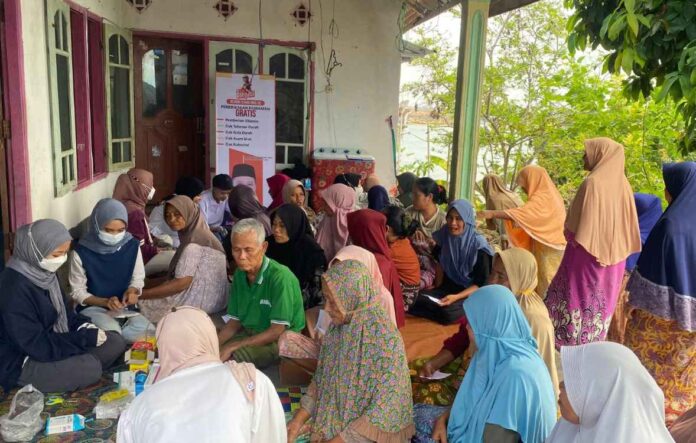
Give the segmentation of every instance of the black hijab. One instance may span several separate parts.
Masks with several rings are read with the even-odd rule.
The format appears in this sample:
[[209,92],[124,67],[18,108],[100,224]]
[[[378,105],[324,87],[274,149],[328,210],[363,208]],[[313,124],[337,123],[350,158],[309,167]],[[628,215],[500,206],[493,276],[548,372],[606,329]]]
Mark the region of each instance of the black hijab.
[[299,280],[301,289],[312,283],[317,269],[326,269],[326,259],[323,251],[314,238],[305,212],[298,206],[291,204],[283,204],[272,213],[272,220],[279,216],[287,230],[289,241],[285,243],[277,243],[272,235],[268,237],[268,247],[266,255],[271,258],[288,267]]

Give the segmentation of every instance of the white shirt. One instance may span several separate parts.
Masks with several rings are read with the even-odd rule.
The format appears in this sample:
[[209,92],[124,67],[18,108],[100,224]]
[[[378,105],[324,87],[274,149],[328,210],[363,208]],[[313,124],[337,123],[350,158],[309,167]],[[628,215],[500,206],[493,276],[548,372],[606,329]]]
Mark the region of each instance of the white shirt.
[[214,227],[222,225],[226,213],[230,213],[227,199],[219,203],[214,198],[212,189],[204,191],[201,195],[201,199],[199,203],[199,206],[209,226]]
[[172,248],[178,248],[180,244],[178,233],[170,228],[166,222],[164,216],[164,212],[165,202],[153,208],[149,216],[149,230],[152,235],[161,239],[166,236],[171,237]]
[[248,402],[239,383],[224,363],[207,363],[183,369],[156,383],[139,395],[121,415],[118,426],[117,443],[169,443],[176,442],[215,443],[224,442],[247,443],[287,443],[287,433],[283,408],[272,382],[260,371],[256,370],[256,388],[254,404]]
[[[70,263],[69,282],[71,290],[71,297],[78,303],[84,306],[87,298],[95,295],[88,292],[87,287],[87,277],[86,272],[82,264],[81,259],[75,251],[72,251],[70,255]],[[137,255],[129,287],[133,287],[141,291],[144,286],[145,274],[145,270],[142,256],[140,248],[138,248]],[[112,294],[121,298],[122,294]]]

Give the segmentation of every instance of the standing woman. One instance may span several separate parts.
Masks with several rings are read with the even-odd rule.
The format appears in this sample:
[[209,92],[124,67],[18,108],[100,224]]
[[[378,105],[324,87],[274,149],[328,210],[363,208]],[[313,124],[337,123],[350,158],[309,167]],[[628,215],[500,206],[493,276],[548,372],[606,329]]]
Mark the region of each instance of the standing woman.
[[283,202],[289,204],[293,204],[301,208],[305,213],[313,232],[315,232],[317,223],[315,210],[308,206],[308,198],[306,190],[301,181],[292,179],[285,183],[282,190]]
[[158,250],[150,233],[147,216],[145,210],[148,201],[154,197],[155,191],[153,174],[143,169],[133,168],[126,173],[119,176],[116,182],[113,193],[113,198],[124,204],[128,213],[128,232],[139,241],[144,263],[147,264],[154,256],[158,254]]
[[666,420],[668,424],[692,407],[696,405],[696,272],[696,231],[694,227],[694,215],[696,211],[696,163],[692,162],[664,164],[665,196],[669,204],[664,213],[651,232],[627,286],[629,297],[628,303],[634,310],[626,328],[625,344],[633,350],[665,393]]
[[584,166],[590,173],[579,188],[569,210],[565,225],[568,244],[558,271],[547,292],[546,302],[555,330],[557,348],[568,345],[579,345],[605,339],[621,288],[626,258],[641,249],[640,235],[636,210],[632,189],[624,174],[624,147],[607,137],[585,140]]
[[45,219],[20,227],[17,231],[13,255],[0,275],[0,384],[7,392],[18,385],[23,386],[29,384],[44,392],[59,392],[75,390],[97,382],[101,378],[103,369],[109,367],[125,351],[126,345],[122,337],[114,332],[105,332],[91,324],[88,318],[66,308],[62,291],[55,272],[67,261],[71,238],[66,228],[57,220]]
[[228,296],[227,263],[222,245],[210,230],[198,206],[187,196],[176,196],[167,202],[165,209],[165,217],[170,227],[178,232],[181,244],[171,261],[166,281],[154,287],[144,289],[140,298],[141,312],[151,321],[156,323],[174,307],[186,305],[199,308],[210,314],[220,311],[225,307]]
[[321,197],[323,201],[324,216],[317,228],[316,240],[325,252],[327,263],[331,261],[339,250],[348,244],[349,237],[347,215],[354,210],[356,198],[356,194],[352,187],[338,183],[330,186],[321,192]]
[[267,236],[272,234],[271,224],[265,208],[260,204],[253,189],[245,185],[236,185],[233,189],[228,199],[229,206],[234,222],[247,218],[253,218],[260,222],[264,227]]
[[405,324],[405,309],[402,291],[399,280],[399,275],[391,258],[391,253],[386,238],[386,218],[382,213],[369,209],[362,209],[348,215],[348,229],[352,243],[373,253],[379,266],[385,286],[393,296],[397,326],[402,328]]
[[[484,192],[485,202],[485,209],[488,211],[503,211],[520,207],[523,203],[517,194],[507,189],[501,178],[494,174],[487,174],[482,181],[482,187]],[[487,219],[487,228],[492,231],[497,231],[501,238],[501,246],[504,250],[509,243],[508,236],[521,228],[515,228],[511,220],[499,220]]]
[[388,206],[384,211],[387,221],[387,232],[386,236],[389,246],[391,254],[391,258],[397,270],[404,298],[404,302],[406,310],[410,308],[418,294],[420,288],[421,274],[418,257],[410,242],[409,237],[413,235],[417,227],[417,223],[408,217],[404,209],[397,206]]
[[509,241],[512,246],[526,249],[533,253],[537,261],[538,267],[538,285],[536,292],[545,299],[548,287],[556,274],[560,265],[566,244],[566,240],[563,233],[566,213],[563,199],[545,169],[535,165],[528,165],[522,169],[518,175],[517,183],[528,196],[527,203],[520,207],[503,210],[487,210],[480,213],[481,217],[489,220],[494,219],[501,219],[515,224],[521,228],[509,231]]
[[396,176],[397,182],[398,183],[397,187],[398,195],[397,197],[402,204],[404,208],[407,208],[413,204],[413,187],[417,177],[414,173],[410,172],[405,172]]

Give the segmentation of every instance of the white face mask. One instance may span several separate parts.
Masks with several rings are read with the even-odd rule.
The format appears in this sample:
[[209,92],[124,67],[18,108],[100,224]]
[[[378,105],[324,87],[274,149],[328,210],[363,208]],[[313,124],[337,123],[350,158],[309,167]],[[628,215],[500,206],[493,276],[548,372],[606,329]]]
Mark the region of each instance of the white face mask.
[[51,272],[56,272],[67,260],[67,254],[63,254],[62,256],[49,258],[44,258],[40,261],[39,266],[45,270]]
[[106,244],[112,246],[117,244],[122,241],[125,236],[125,231],[117,234],[111,234],[100,230],[98,234],[100,240]]
[[147,198],[148,200],[152,200],[155,194],[155,190],[156,191],[154,187],[152,187],[149,193]]

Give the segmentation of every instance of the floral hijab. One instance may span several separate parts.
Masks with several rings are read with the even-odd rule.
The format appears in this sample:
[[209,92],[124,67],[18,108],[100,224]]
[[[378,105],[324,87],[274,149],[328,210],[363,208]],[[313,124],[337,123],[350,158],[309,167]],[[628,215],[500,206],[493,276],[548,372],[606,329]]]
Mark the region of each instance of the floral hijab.
[[403,341],[398,331],[378,302],[369,271],[363,264],[355,260],[347,260],[332,266],[322,277],[330,289],[337,306],[347,314],[348,322],[341,325],[332,325],[324,338],[319,358],[319,364],[313,380],[317,388],[316,411],[311,441],[332,439],[349,427],[372,441],[402,443],[414,434],[411,386]]

